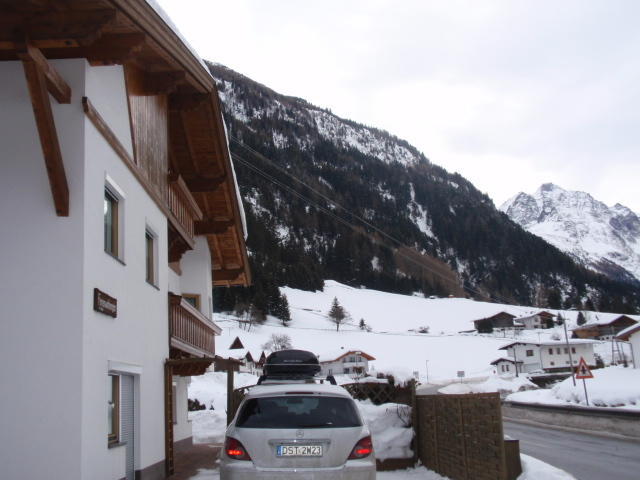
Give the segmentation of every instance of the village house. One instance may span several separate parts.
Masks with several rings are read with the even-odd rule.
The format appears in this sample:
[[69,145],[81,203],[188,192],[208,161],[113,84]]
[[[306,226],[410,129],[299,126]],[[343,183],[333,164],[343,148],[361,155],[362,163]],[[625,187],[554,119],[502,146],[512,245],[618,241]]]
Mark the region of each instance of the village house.
[[616,337],[617,340],[628,342],[631,346],[632,354],[632,358],[633,364],[635,369],[640,369],[640,322],[630,326],[618,333]]
[[514,318],[513,322],[517,326],[521,326],[524,330],[553,328],[555,315],[546,311],[539,311],[541,312],[536,312],[523,316]]
[[364,376],[369,373],[369,362],[376,359],[365,352],[357,350],[348,350],[343,348],[338,351],[320,355],[318,357],[323,375],[348,375],[353,377]]
[[515,316],[509,313],[502,311],[504,312],[499,312],[489,317],[484,318],[480,319],[474,321],[474,327],[477,331],[482,332],[491,330],[496,329],[510,329],[514,328],[514,320]]
[[[510,359],[513,359],[513,368],[516,374],[523,373],[548,373],[570,371],[571,365],[577,366],[582,356],[590,367],[596,365],[593,347],[596,342],[589,340],[570,340],[568,345],[563,341],[548,341],[544,342],[520,341],[510,343],[500,348],[500,350],[506,350]],[[508,365],[501,359],[493,361],[491,365]]]
[[496,372],[500,377],[507,378],[516,377],[516,363],[518,366],[518,372],[522,372],[522,361],[515,362],[515,359],[502,357],[495,360],[490,364],[496,368]]
[[187,417],[187,386],[190,376],[202,374],[215,359],[215,337],[221,330],[212,320],[212,286],[248,285],[251,281],[245,244],[246,228],[215,83],[204,64],[185,43],[153,1],[138,0],[86,0],[82,2],[4,2],[2,8],[0,74],[2,169],[0,176],[3,281],[0,296],[4,309],[0,354],[3,365],[0,422],[5,440],[0,451],[3,479],[160,479],[173,471],[174,452],[191,441],[191,426]]
[[640,320],[640,316],[632,315],[622,315],[606,313],[596,313],[595,319],[583,325],[572,329],[574,338],[605,340],[612,340],[621,332],[627,328],[637,324]]
[[226,358],[237,361],[233,362],[219,362],[213,367],[214,371],[225,371],[229,368],[236,372],[249,373],[257,375],[261,375],[263,366],[266,360],[266,354],[262,350],[259,357],[252,354],[243,344],[239,337],[236,337],[227,350],[219,350],[220,356]]

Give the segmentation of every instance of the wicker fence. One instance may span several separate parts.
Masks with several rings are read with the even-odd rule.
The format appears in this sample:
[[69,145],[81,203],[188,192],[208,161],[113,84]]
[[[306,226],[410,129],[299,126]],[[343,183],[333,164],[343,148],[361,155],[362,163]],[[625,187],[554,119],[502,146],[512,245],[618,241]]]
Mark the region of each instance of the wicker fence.
[[511,466],[519,461],[518,447],[509,447],[511,461],[507,462],[503,434],[500,398],[496,392],[487,394],[443,395],[415,396],[414,421],[417,439],[417,454],[422,463],[431,469],[454,480],[507,480],[515,478],[517,467]]

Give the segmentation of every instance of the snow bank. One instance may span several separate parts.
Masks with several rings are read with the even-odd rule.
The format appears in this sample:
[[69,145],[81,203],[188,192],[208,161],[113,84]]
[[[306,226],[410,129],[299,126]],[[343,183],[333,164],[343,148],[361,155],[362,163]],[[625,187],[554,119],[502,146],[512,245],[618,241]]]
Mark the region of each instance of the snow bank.
[[[625,368],[621,366],[614,366],[601,369],[591,370],[595,378],[586,380],[587,389],[590,406],[613,408],[620,408],[640,410],[640,369]],[[570,377],[548,389],[515,393],[507,397],[507,401],[559,405],[572,405],[587,406],[582,381],[578,380],[575,387]]]
[[411,408],[406,405],[390,403],[375,406],[370,400],[356,402],[365,422],[369,426],[372,436],[376,458],[382,460],[390,458],[410,458],[414,455],[410,445],[413,435],[413,429],[406,426],[411,418]]
[[564,471],[559,469],[528,455],[520,454],[523,472],[516,480],[575,480],[575,477]]
[[[524,376],[509,378],[504,378],[497,376],[489,376],[486,380],[477,382],[453,383],[444,387],[439,389],[438,392],[444,394],[458,394],[481,393],[498,392],[502,395],[504,395],[519,391],[536,389],[538,387]],[[421,393],[419,388],[416,393]]]
[[189,420],[192,425],[193,443],[214,443],[219,444],[223,443],[226,426],[226,411],[222,408],[218,410],[205,410],[189,412]]
[[[192,377],[188,390],[188,398],[192,400],[196,399],[208,409],[213,405],[215,411],[220,411],[224,413],[226,409],[226,402],[227,376],[226,372],[208,372],[203,375]],[[255,385],[257,381],[258,377],[252,374],[235,372],[234,377],[234,388],[238,388],[249,385]]]

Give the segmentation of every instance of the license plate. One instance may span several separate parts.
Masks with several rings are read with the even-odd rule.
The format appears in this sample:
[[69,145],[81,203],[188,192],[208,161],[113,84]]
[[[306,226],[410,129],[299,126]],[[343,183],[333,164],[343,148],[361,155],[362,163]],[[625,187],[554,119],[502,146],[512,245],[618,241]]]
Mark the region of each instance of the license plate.
[[308,456],[315,457],[322,456],[323,452],[323,447],[320,445],[278,445],[276,449],[276,456],[280,457],[297,456]]

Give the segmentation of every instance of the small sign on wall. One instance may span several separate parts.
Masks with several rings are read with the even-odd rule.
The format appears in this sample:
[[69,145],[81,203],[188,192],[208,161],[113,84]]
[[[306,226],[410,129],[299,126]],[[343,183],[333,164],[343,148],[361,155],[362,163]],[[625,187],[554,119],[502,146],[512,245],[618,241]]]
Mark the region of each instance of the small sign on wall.
[[94,288],[94,302],[93,306],[94,310],[112,317],[115,318],[117,317],[117,299],[110,296],[97,288]]

